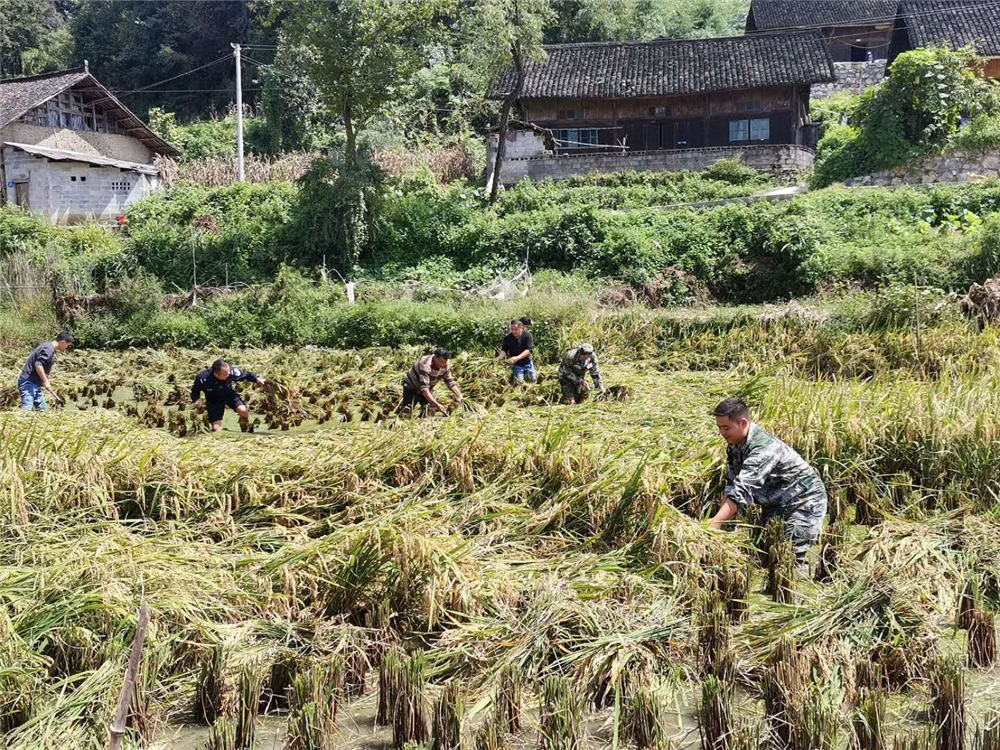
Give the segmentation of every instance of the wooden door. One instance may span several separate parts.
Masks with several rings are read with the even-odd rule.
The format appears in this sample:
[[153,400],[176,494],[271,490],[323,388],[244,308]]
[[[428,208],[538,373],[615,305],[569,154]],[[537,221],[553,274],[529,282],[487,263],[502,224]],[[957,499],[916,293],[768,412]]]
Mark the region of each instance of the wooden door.
[[30,208],[29,203],[29,182],[17,182],[15,185],[15,199],[16,205],[27,210]]

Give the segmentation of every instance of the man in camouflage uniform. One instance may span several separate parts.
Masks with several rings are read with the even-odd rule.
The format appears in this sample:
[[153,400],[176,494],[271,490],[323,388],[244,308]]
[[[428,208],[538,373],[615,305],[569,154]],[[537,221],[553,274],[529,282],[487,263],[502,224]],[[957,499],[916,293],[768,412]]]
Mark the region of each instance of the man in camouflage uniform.
[[713,410],[720,433],[727,442],[727,484],[723,503],[711,522],[714,528],[721,528],[722,524],[753,504],[761,505],[764,524],[772,517],[782,517],[801,572],[807,571],[806,556],[809,548],[819,540],[827,507],[826,491],[818,472],[790,447],[751,421],[748,407],[741,399],[727,398]]
[[558,376],[562,390],[562,404],[578,404],[585,400],[588,391],[585,380],[585,375],[589,372],[598,391],[605,391],[593,346],[588,343],[584,343],[579,346],[566,352],[558,371]]

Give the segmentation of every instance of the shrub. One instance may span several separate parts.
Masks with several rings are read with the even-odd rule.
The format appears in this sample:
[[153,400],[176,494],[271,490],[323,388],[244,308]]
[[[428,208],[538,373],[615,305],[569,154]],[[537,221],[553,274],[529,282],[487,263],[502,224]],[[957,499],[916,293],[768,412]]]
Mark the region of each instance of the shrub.
[[192,253],[196,259],[198,284],[221,285],[227,280],[253,283],[270,279],[282,262],[297,262],[296,250],[302,246],[303,239],[292,231],[291,214],[298,192],[294,185],[283,183],[255,184],[241,183],[230,187],[208,189],[191,186],[177,187],[152,196],[133,205],[128,212],[128,247],[140,265],[155,274],[167,285],[190,289],[193,280]]
[[6,257],[16,253],[28,253],[33,255],[43,252],[49,243],[55,239],[58,233],[56,229],[29,212],[15,205],[8,204],[0,208],[0,256]]
[[953,146],[975,152],[982,152],[1000,147],[1000,112],[989,114],[982,114],[975,117],[955,134],[953,141]]
[[830,126],[818,145],[813,180],[815,186],[820,187],[855,176],[887,169],[920,155],[937,152],[947,146],[958,129],[962,111],[985,112],[984,107],[1000,107],[995,91],[996,84],[986,82],[975,76],[974,67],[978,61],[971,49],[953,51],[943,48],[922,48],[899,55],[889,69],[889,74],[881,84],[864,92],[851,109],[851,125]]

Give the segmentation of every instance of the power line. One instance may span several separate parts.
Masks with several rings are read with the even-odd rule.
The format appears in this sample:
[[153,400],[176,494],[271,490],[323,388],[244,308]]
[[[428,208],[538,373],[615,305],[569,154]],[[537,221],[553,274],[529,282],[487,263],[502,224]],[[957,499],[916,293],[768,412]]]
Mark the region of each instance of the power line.
[[[122,94],[131,93],[138,93],[140,92],[148,94],[167,93],[232,93],[234,89],[157,89],[156,91],[134,90],[123,91],[117,92]],[[243,91],[250,91],[255,92],[265,90],[261,88],[244,88]]]
[[148,85],[139,89],[119,92],[111,91],[115,94],[120,93],[138,93],[155,87],[159,85],[199,71],[226,60],[230,59],[232,55],[226,55],[222,57],[193,69]]

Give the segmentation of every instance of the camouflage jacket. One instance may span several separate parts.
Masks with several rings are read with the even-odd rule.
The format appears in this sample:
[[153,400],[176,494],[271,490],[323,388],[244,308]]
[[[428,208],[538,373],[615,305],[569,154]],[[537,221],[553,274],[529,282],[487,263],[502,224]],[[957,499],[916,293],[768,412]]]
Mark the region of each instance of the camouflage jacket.
[[558,371],[559,379],[578,387],[582,384],[589,370],[596,388],[601,391],[603,385],[596,354],[592,354],[587,362],[583,362],[579,356],[579,348],[575,348],[566,352]]
[[826,491],[818,472],[789,446],[752,422],[747,438],[741,446],[727,446],[728,463],[726,495],[744,510],[752,504],[760,504],[766,516],[781,515],[786,521],[809,526],[821,525],[826,512]]

